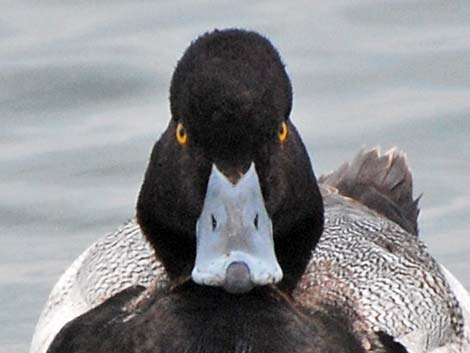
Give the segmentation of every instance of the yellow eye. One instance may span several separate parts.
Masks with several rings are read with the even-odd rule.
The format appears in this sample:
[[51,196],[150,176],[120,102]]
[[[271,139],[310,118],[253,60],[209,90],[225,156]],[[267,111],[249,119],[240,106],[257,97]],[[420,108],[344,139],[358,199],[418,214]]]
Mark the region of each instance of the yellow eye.
[[188,137],[185,129],[182,123],[180,123],[182,122],[178,123],[176,130],[176,137],[179,144],[183,145],[187,143],[187,139]]
[[287,139],[288,131],[288,127],[286,123],[287,122],[282,122],[280,126],[279,133],[279,140],[282,144]]

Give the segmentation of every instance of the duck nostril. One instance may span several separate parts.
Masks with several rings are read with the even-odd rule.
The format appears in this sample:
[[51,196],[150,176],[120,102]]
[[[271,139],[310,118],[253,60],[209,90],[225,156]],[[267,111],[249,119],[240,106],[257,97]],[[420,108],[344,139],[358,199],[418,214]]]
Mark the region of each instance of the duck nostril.
[[212,229],[214,232],[217,226],[217,221],[212,213],[211,215]]
[[257,213],[254,219],[254,225],[257,230],[258,230],[258,223],[259,217],[258,213]]

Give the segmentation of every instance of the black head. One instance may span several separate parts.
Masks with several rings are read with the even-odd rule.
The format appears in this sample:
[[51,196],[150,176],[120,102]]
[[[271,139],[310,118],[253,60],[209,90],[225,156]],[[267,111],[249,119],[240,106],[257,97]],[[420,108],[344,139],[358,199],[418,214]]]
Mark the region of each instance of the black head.
[[191,135],[194,143],[200,145],[211,158],[224,159],[252,153],[260,145],[273,140],[277,132],[280,123],[288,119],[292,106],[292,95],[291,84],[278,54],[269,41],[256,33],[237,30],[213,31],[201,37],[190,45],[176,67],[170,88],[170,101],[172,117],[176,121],[183,121]]
[[277,51],[267,39],[254,32],[232,29],[212,32],[200,37],[190,45],[176,67],[170,89],[171,119],[168,127],[154,147],[137,204],[137,217],[144,233],[172,278],[189,275],[195,263],[196,251],[196,223],[202,212],[209,180],[214,165],[235,185],[254,163],[266,211],[272,221],[275,252],[284,274],[283,285],[291,289],[300,277],[321,234],[323,225],[323,203],[309,159],[299,135],[289,118],[292,105],[292,91],[289,79]]

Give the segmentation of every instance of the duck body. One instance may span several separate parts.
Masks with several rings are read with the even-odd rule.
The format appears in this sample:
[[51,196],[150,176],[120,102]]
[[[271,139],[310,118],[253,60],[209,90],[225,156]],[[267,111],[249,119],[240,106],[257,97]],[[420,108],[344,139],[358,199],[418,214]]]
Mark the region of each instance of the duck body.
[[[449,272],[443,272],[440,265],[430,256],[420,239],[397,224],[357,202],[343,196],[326,183],[321,188],[325,206],[325,229],[305,273],[293,293],[294,297],[305,305],[304,311],[310,307],[317,311],[320,303],[329,307],[340,306],[348,312],[361,317],[373,331],[386,333],[400,342],[412,352],[434,352],[439,353],[464,352],[468,345],[469,330],[468,321],[464,321],[464,334],[460,330],[462,309],[467,316],[470,305],[467,293]],[[67,322],[61,314],[67,306],[66,297],[76,297],[71,291],[87,292],[94,301],[83,302],[82,310],[73,317],[77,317],[125,289],[130,280],[147,288],[151,283],[162,291],[168,284],[168,279],[161,264],[153,255],[153,249],[145,240],[138,224],[133,220],[117,231],[98,241],[91,248],[100,249],[99,253],[107,253],[105,260],[100,262],[105,271],[99,276],[114,278],[114,284],[107,286],[107,294],[99,297],[94,282],[84,279],[82,288],[61,289],[64,294],[52,310],[57,313],[41,320],[45,322],[61,321],[57,326],[62,328]],[[116,257],[116,248],[125,253],[135,253],[137,249],[144,260],[139,262],[140,266],[132,277],[126,272],[128,261],[119,261]],[[91,259],[96,258],[97,254],[83,261],[80,272],[92,274],[96,265]],[[458,284],[461,293],[457,300],[454,294]],[[449,278],[454,278],[456,284],[449,283]]]
[[[470,305],[470,298],[467,292],[453,276],[433,259],[418,236],[412,233],[416,230],[416,209],[413,217],[401,220],[401,226],[354,199],[343,196],[336,187],[339,183],[328,176],[322,176],[320,185],[325,207],[325,229],[299,285],[294,291],[294,297],[304,304],[307,311],[309,307],[318,308],[319,303],[333,307],[340,306],[361,317],[373,331],[386,333],[400,342],[412,352],[431,352],[440,353],[465,352],[468,347],[470,330],[468,325]],[[59,300],[48,300],[49,307],[38,324],[37,337],[41,337],[41,332],[46,332],[47,327],[40,324],[56,322],[59,329],[47,332],[54,336],[67,322],[93,308],[125,289],[129,284],[147,287],[152,284],[154,290],[163,291],[168,285],[168,278],[161,263],[153,255],[153,249],[146,241],[136,221],[132,219],[124,226],[93,244],[62,277],[51,294]],[[79,303],[80,310],[67,320],[63,314],[70,302]],[[85,276],[98,276],[105,284],[106,291],[100,290],[93,278]],[[368,160],[374,167],[382,157],[377,150],[373,150],[376,159]],[[403,158],[403,154],[393,150],[386,159]],[[399,174],[401,179],[410,178],[409,169],[405,168]],[[123,254],[134,254],[127,259],[118,256],[117,249]],[[79,277],[81,286],[67,286],[63,283],[76,283]],[[136,267],[129,273],[129,263]],[[362,158],[367,153],[360,153],[356,159]],[[406,189],[409,194],[411,190],[409,182]],[[53,337],[49,337],[46,347],[50,343]],[[113,279],[112,283],[105,278]]]
[[[393,152],[381,156],[376,150],[360,154],[353,162],[317,181],[301,138],[289,116],[292,105],[292,88],[278,53],[267,39],[253,32],[226,29],[205,34],[190,45],[176,67],[170,89],[171,119],[166,130],[154,146],[137,203],[137,217],[121,230],[96,243],[81,256],[53,290],[52,299],[40,320],[31,352],[43,351],[48,347],[48,353],[105,352],[312,352],[407,352],[407,344],[421,338],[410,353],[427,352],[447,344],[462,348],[465,336],[464,321],[461,307],[438,266],[417,237],[417,201],[412,199],[411,175],[403,155]],[[74,301],[72,316],[83,313],[57,331],[65,322],[60,313]]]

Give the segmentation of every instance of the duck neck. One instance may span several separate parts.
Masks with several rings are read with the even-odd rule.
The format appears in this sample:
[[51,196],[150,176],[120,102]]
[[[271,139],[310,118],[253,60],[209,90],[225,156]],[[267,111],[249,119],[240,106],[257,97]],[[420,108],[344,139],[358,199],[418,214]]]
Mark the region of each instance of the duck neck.
[[280,289],[290,294],[294,290],[305,271],[312,256],[312,253],[321,236],[323,229],[323,206],[318,211],[307,217],[299,221],[286,232],[287,236],[280,236],[275,238],[276,245],[276,254],[280,265],[283,270],[284,276],[283,280],[278,285]]
[[195,241],[191,241],[192,237],[191,235],[184,234],[180,231],[176,231],[162,223],[157,221],[152,214],[147,220],[144,213],[139,213],[138,218],[140,226],[147,240],[152,245],[157,257],[162,263],[170,280],[177,280],[183,277],[189,276],[194,265],[196,249]]

